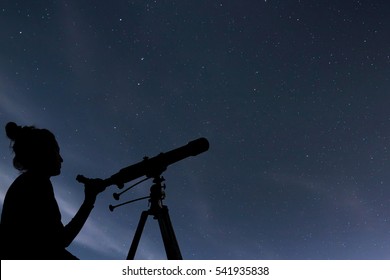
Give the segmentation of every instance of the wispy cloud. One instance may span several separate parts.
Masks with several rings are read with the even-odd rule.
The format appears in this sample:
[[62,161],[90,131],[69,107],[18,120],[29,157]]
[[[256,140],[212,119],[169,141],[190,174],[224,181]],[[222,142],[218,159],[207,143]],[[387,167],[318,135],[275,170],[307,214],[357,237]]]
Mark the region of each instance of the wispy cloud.
[[4,79],[0,76],[0,117],[7,117],[8,119],[3,121],[7,122],[11,120],[14,121],[26,122],[32,119],[33,114],[29,108],[19,97],[18,91],[17,87],[11,84]]

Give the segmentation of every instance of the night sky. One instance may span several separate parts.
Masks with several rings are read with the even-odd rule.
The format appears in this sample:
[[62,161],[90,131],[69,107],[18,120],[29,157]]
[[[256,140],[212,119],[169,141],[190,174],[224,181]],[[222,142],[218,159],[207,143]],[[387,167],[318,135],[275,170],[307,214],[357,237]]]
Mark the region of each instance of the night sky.
[[[64,161],[61,175],[52,179],[64,224],[69,221],[83,201],[83,186],[75,180],[77,174],[93,177],[107,178],[122,168],[178,147],[200,137],[206,137],[210,143],[209,151],[173,164],[164,173],[167,196],[165,200],[184,259],[390,259],[390,35],[390,1],[229,0],[138,1],[54,0],[29,1],[1,0],[0,5],[0,124],[3,130],[0,139],[0,196],[1,208],[6,190],[19,173],[12,166],[12,152],[3,127],[8,121],[49,129],[56,135]],[[111,195],[118,190],[114,185],[101,194],[87,223],[69,250],[81,259],[125,259],[142,211],[149,208],[146,200],[123,206],[110,212],[107,206],[148,195],[152,182],[148,181],[127,192],[118,203]],[[166,259],[157,221],[149,217],[137,253],[136,259]]]

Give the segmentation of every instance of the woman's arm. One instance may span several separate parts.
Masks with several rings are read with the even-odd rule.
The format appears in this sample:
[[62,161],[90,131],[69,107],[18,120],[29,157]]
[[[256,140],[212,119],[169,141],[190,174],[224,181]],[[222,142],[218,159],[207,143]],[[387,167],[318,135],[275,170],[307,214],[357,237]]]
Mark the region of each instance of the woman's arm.
[[96,200],[97,195],[101,192],[107,187],[103,185],[103,180],[99,179],[89,179],[85,186],[85,199],[83,203],[78,211],[74,217],[64,228],[64,237],[65,247],[69,246],[74,239],[79,233],[84,225],[91,212],[94,207],[94,204]]

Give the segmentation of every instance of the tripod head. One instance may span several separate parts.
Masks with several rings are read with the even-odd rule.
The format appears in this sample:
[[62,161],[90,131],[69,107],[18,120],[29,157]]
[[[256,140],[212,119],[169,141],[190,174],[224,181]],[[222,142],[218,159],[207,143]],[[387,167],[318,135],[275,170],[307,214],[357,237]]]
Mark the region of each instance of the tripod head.
[[162,202],[165,198],[165,190],[166,186],[161,183],[166,180],[161,176],[157,178],[156,177],[153,181],[154,184],[153,184],[150,189],[150,200],[149,198],[151,212],[152,211],[162,207],[163,206]]
[[[126,202],[120,204],[114,205],[109,205],[109,210],[112,212],[115,208],[128,204],[141,200],[148,199],[149,197],[150,208],[151,210],[155,210],[162,207],[162,201],[165,197],[165,190],[166,186],[161,183],[165,181],[165,179],[161,176],[157,176],[159,177],[154,178],[153,183],[154,183],[150,188],[150,195],[136,199],[130,200]],[[123,193],[137,185],[149,179],[150,178],[145,178],[147,179],[142,180],[131,186],[122,192],[120,193],[114,193],[113,196],[116,200],[119,200],[119,196]]]

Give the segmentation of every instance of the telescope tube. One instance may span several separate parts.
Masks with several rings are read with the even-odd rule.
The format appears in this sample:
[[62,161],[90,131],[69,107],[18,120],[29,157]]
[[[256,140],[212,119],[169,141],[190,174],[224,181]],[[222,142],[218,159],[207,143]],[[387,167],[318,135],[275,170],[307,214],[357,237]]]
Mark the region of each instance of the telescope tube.
[[[142,176],[146,176],[152,178],[159,176],[166,170],[168,166],[183,159],[191,156],[195,156],[208,150],[209,148],[209,141],[205,138],[200,138],[195,140],[194,140],[183,146],[172,150],[165,153],[161,153],[156,156],[152,158],[145,157],[142,161],[124,168],[115,174],[108,178],[104,180],[107,186],[112,185],[123,186],[124,183],[131,181],[138,178]],[[84,183],[87,179],[81,175],[77,175],[77,180]]]

